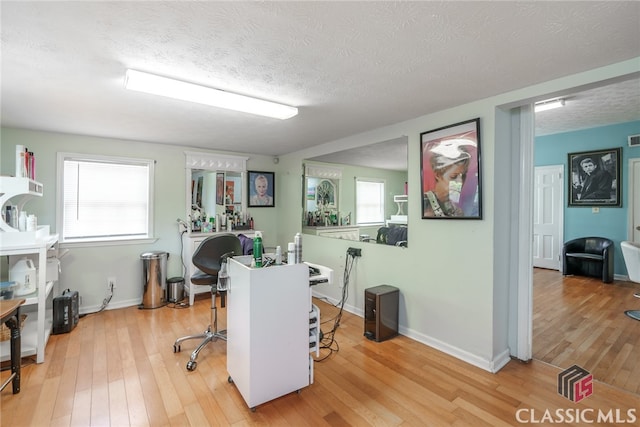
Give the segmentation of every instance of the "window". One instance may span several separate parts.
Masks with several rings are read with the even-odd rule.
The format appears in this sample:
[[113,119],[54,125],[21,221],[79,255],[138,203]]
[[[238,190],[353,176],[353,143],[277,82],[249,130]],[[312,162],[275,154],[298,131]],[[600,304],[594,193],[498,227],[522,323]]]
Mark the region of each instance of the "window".
[[144,239],[151,238],[153,234],[152,221],[154,160],[145,160],[65,153],[58,153],[58,230],[61,242],[66,243]]
[[384,181],[371,179],[356,178],[356,225],[371,225],[384,223],[385,201],[384,203],[385,185]]

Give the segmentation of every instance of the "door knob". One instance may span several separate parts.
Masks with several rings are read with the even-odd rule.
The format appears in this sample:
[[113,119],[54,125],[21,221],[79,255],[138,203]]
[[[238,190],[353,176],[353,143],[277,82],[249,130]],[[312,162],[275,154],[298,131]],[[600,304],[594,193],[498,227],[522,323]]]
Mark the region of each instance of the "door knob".
[[636,230],[639,231],[640,231],[640,226],[636,226]]

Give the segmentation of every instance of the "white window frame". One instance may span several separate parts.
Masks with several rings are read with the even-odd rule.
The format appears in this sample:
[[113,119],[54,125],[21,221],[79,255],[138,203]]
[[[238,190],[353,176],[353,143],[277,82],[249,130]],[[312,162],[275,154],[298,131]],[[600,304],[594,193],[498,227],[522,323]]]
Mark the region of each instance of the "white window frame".
[[[383,225],[385,224],[386,200],[385,193],[386,195],[386,180],[378,178],[373,178],[355,177],[355,212],[356,210],[355,221],[356,225],[361,226],[368,226]],[[359,222],[359,203],[358,184],[359,182],[374,183],[382,185],[380,197],[381,217],[379,221],[367,222]]]
[[[154,236],[154,173],[155,161],[150,159],[142,159],[79,153],[57,152],[56,214],[56,229],[59,235],[60,247],[104,246],[130,244],[152,243],[157,240]],[[110,237],[95,237],[83,239],[75,239],[67,240],[64,234],[64,164],[66,160],[109,163],[128,165],[137,165],[146,166],[148,171],[148,197],[147,236],[141,236],[137,235],[128,237],[126,236]]]

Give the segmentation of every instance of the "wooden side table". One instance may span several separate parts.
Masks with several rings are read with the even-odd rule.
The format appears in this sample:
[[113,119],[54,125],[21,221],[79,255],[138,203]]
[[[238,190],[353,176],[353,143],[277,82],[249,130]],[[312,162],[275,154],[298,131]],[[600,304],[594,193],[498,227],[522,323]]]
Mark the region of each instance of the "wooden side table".
[[21,348],[21,336],[19,312],[20,306],[26,301],[23,299],[15,300],[0,300],[0,321],[10,328],[11,332],[10,340],[11,364],[11,375],[0,387],[1,392],[7,385],[12,381],[13,394],[19,393],[20,389]]

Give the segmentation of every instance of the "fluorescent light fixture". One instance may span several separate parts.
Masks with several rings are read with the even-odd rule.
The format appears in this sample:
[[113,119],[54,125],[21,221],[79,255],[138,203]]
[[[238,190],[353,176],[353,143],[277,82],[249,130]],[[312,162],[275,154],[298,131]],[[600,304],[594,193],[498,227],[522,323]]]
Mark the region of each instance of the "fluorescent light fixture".
[[560,98],[561,99],[556,99],[547,101],[543,101],[535,104],[534,111],[537,112],[545,111],[557,108],[562,107],[565,105],[565,100]]
[[128,69],[125,78],[125,88],[131,90],[212,106],[280,119],[288,119],[298,114],[298,108],[224,91],[155,75],[134,70]]

